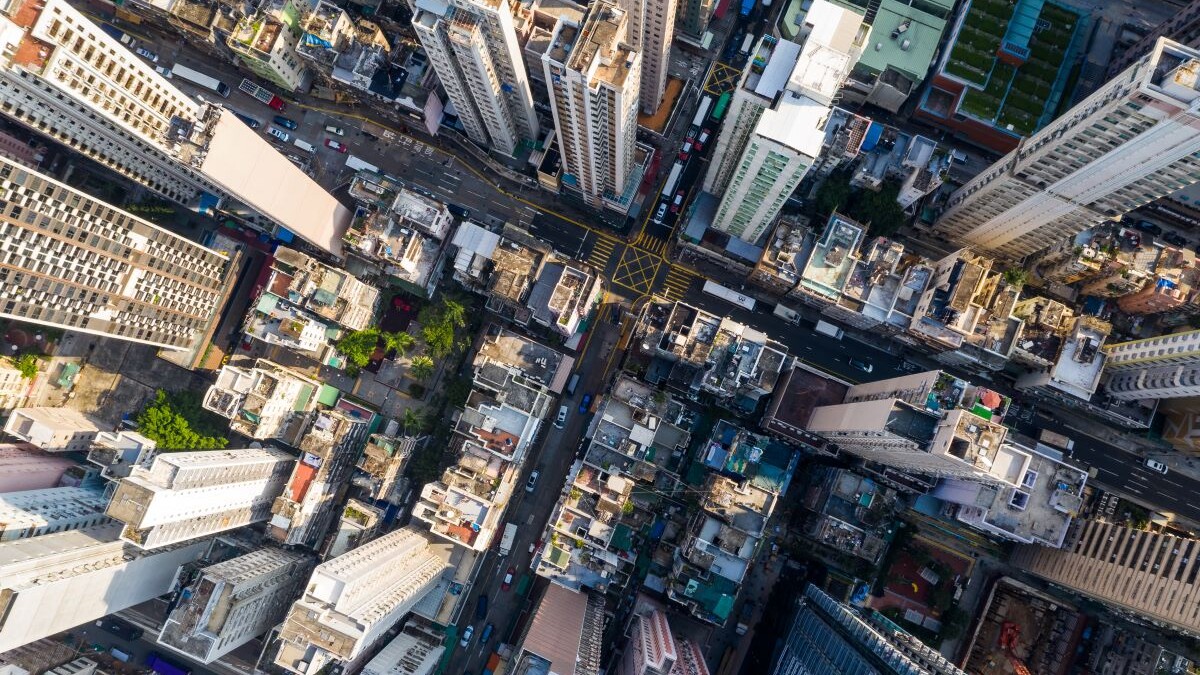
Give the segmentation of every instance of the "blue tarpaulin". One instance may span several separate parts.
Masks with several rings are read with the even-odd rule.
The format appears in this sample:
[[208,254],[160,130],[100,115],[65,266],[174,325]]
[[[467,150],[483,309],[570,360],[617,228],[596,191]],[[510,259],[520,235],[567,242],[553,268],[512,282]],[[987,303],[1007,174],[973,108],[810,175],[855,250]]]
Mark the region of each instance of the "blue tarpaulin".
[[875,148],[884,130],[884,126],[877,122],[872,122],[865,136],[860,149],[863,152],[870,152]]
[[276,239],[283,243],[291,243],[294,239],[294,234],[285,228],[279,227],[276,233]]

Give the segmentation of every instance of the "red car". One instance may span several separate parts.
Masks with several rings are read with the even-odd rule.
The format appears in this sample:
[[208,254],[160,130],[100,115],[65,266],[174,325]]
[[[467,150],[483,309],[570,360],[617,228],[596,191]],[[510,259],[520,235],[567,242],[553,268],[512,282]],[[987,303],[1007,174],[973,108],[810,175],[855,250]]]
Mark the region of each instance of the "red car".
[[327,138],[325,141],[325,145],[330,148],[340,153],[348,153],[348,148],[342,144],[341,144],[336,141]]
[[507,571],[502,582],[501,589],[503,591],[508,591],[511,587],[515,572],[515,567],[510,566]]

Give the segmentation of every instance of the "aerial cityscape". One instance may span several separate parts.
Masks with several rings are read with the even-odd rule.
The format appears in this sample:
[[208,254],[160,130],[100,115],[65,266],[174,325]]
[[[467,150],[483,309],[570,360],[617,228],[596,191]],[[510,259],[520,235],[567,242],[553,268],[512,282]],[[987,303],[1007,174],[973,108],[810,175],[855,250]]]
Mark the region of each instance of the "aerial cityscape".
[[0,675],[1200,675],[1200,0],[6,0],[0,3]]

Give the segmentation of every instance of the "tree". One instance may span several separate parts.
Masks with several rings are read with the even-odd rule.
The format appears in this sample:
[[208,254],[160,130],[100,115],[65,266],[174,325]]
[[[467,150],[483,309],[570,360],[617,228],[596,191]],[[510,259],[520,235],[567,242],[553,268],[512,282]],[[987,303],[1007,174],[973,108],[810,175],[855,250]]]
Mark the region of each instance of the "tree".
[[17,357],[9,359],[20,374],[23,379],[31,380],[36,377],[39,369],[39,359],[38,355],[31,353],[26,353]]
[[454,327],[448,323],[440,321],[422,326],[422,335],[431,356],[436,359],[443,359],[453,353],[455,342]]
[[382,336],[385,345],[385,349],[389,351],[395,351],[398,355],[403,356],[411,349],[415,342],[415,338],[410,334],[402,331],[394,333],[383,333]]
[[466,323],[466,311],[464,305],[458,301],[443,298],[440,310],[441,319],[447,323],[457,328],[465,327]]
[[342,337],[336,344],[336,348],[355,368],[360,369],[369,364],[380,339],[380,332],[378,328],[371,327],[363,330],[352,332]]
[[1012,286],[1019,288],[1025,285],[1029,273],[1024,269],[1020,268],[1010,268],[1003,273],[1003,278],[1006,283]]
[[415,408],[409,408],[404,411],[404,415],[402,424],[405,434],[410,435],[415,431],[419,431],[423,427],[424,417],[423,413]]
[[157,390],[154,400],[137,416],[138,433],[156,442],[159,451],[202,450],[225,448],[228,443],[227,438],[199,433],[193,427],[193,422],[185,416],[184,412],[192,412],[185,397],[173,397],[163,390]]
[[410,374],[416,379],[423,382],[427,380],[433,372],[435,365],[433,359],[426,355],[420,355],[413,358],[411,363]]
[[817,212],[825,216],[841,208],[847,201],[851,194],[851,188],[849,184],[849,177],[843,172],[835,172],[829,176],[825,182],[819,187],[815,199]]

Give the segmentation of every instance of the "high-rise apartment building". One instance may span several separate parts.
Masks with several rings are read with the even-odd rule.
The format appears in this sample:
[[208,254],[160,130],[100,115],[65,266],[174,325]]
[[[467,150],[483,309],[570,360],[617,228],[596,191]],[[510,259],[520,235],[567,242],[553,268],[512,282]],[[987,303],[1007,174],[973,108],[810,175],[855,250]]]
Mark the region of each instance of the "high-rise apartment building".
[[159,643],[204,663],[210,663],[265,632],[283,619],[291,602],[312,569],[313,560],[303,553],[273,548],[263,548],[239,557],[205,567],[191,587],[191,593],[184,595],[168,616],[158,636]]
[[104,514],[106,499],[102,490],[82,487],[55,487],[43,489],[0,494],[0,541],[32,537],[50,533],[91,527],[107,523],[108,519]]
[[810,583],[801,597],[771,673],[775,675],[853,675],[861,673],[874,673],[890,675],[963,675],[963,671],[919,640],[877,612],[861,613],[837,601]]
[[433,544],[424,532],[407,527],[389,533],[343,555],[318,565],[312,573],[303,596],[294,603],[279,633],[280,644],[274,662],[283,669],[303,675],[316,673],[329,664],[342,663],[350,673],[355,662],[430,591],[449,567],[450,544]]
[[1063,546],[1058,548],[1029,544],[1018,546],[1009,560],[1014,566],[1131,614],[1192,634],[1200,630],[1200,585],[1196,582],[1200,568],[1200,541],[1162,532],[1146,531],[1111,523],[1096,521],[1076,521]]
[[1111,397],[1121,400],[1132,400],[1174,398],[1200,395],[1200,331],[1193,330],[1173,334],[1106,345],[1103,349],[1108,359],[1102,376],[1106,378],[1105,389]]
[[155,457],[148,469],[138,467],[118,484],[107,509],[109,516],[125,524],[121,537],[145,549],[153,549],[263,521],[269,519],[271,503],[282,490],[295,461],[291,455],[276,449],[250,448],[246,449],[165,453]]
[[1200,127],[1196,105],[1200,98],[1200,51],[1161,38],[1147,55],[1033,136],[951,195],[947,209],[934,225],[935,232],[950,240],[1008,259],[1019,259],[1050,246],[1067,237],[1124,214],[1200,180]]
[[[287,91],[300,90],[310,79],[307,70],[296,50],[304,33],[301,26],[302,11],[293,0],[277,0],[261,5],[258,10],[242,17],[227,38],[226,44],[252,72]],[[308,10],[309,4],[304,2],[304,11]]]
[[76,463],[63,456],[50,454],[25,443],[0,444],[0,494],[4,493],[51,488],[57,486],[64,473]]
[[661,609],[653,608],[635,615],[632,621],[624,656],[617,671],[618,675],[710,675],[700,647],[691,640],[677,636],[672,633],[665,614]]
[[234,218],[266,232],[290,232],[333,255],[341,254],[341,238],[351,219],[351,212],[255,132],[222,107],[193,99],[174,87],[172,83],[64,0],[21,0],[6,5],[0,15],[3,55],[0,59],[0,112],[169,199],[194,209]]
[[628,15],[612,0],[600,0],[590,6],[581,23],[562,16],[555,26],[550,45],[541,56],[563,167],[562,183],[590,206],[619,209],[633,167],[637,125],[637,106],[642,72],[642,55],[627,40]]
[[209,541],[198,541],[146,552],[118,539],[120,527],[117,523],[92,528],[62,532],[0,543],[0,651],[6,651],[152,599],[173,590],[180,566],[198,560],[209,552]]
[[695,40],[700,40],[704,35],[712,15],[716,3],[715,0],[680,0],[677,11],[677,27],[684,35]]
[[653,114],[659,107],[666,89],[671,50],[674,37],[677,0],[620,0],[620,5],[627,13],[627,42],[641,54],[642,66],[639,96],[640,110],[646,114]]
[[91,419],[79,411],[68,408],[44,407],[33,407],[14,410],[5,423],[4,430],[5,434],[30,444],[44,451],[55,452],[87,451],[100,433],[100,427]]
[[0,316],[175,349],[189,349],[211,334],[236,277],[237,267],[229,256],[197,244],[5,158],[0,158],[0,279]]
[[260,358],[251,369],[227,364],[218,373],[216,383],[206,392],[203,407],[229,419],[232,430],[252,438],[263,440],[277,438],[290,445],[296,445],[307,428],[312,412],[317,404],[317,395],[322,383],[293,370]]
[[1192,0],[1165,21],[1152,29],[1146,35],[1112,59],[1108,66],[1107,77],[1114,78],[1124,70],[1153,50],[1159,38],[1166,38],[1189,47],[1200,48],[1200,0]]
[[521,145],[539,139],[539,125],[533,107],[533,100],[514,24],[515,6],[507,0],[417,0],[413,26],[469,137],[477,143],[510,155],[517,153]]
[[705,182],[706,192],[723,195],[711,227],[750,242],[756,242],[766,233],[787,200],[820,155],[825,139],[825,130],[838,92],[861,53],[867,35],[862,29],[863,16],[852,9],[823,0],[815,0],[805,17],[803,44],[781,42],[772,36],[763,36],[751,58],[765,66],[746,69],[737,88]]

